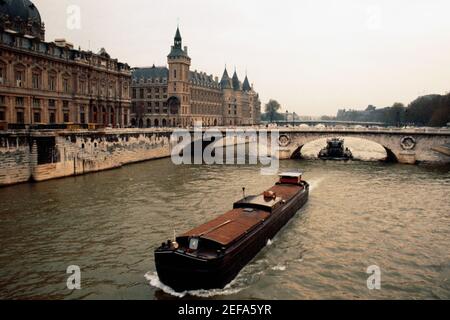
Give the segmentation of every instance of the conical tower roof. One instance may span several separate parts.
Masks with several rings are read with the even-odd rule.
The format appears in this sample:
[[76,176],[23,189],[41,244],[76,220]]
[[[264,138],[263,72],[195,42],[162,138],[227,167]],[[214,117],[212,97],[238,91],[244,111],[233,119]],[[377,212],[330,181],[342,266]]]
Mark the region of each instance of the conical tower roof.
[[242,90],[245,91],[251,91],[251,87],[247,76],[246,76],[244,81],[243,83]]
[[232,82],[233,90],[237,91],[240,90],[241,90],[240,82],[236,72],[236,70],[233,75]]
[[229,76],[226,68],[225,68],[220,84],[221,88],[224,89],[232,89],[232,85],[231,80]]
[[176,34],[174,40],[176,40],[181,41],[182,39],[181,34],[179,28],[180,27],[177,27]]

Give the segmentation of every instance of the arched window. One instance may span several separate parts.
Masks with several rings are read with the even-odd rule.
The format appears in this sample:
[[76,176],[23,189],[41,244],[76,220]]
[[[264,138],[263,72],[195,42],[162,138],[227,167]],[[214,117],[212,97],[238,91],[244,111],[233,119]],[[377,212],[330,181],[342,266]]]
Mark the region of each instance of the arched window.
[[157,127],[159,126],[159,122],[158,119],[155,119],[154,122],[154,126]]
[[151,127],[151,121],[152,120],[148,119],[147,118],[146,123],[147,128]]

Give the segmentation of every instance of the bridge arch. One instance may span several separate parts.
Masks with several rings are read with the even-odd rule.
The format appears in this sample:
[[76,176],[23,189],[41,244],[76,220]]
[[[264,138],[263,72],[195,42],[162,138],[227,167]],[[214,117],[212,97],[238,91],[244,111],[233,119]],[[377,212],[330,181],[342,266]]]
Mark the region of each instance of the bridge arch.
[[[369,141],[383,148],[386,153],[385,162],[399,162],[400,144],[398,146],[390,140],[383,141],[383,139],[379,139],[378,136],[353,134],[349,133],[344,134],[339,132],[334,133],[326,132],[328,133],[322,132],[320,133],[306,133],[300,134],[294,133],[285,137],[280,132],[281,147],[285,154],[283,158],[298,159],[303,158],[302,153],[303,148],[308,144],[321,140],[324,140],[332,138],[353,139],[357,139],[363,141]],[[351,151],[354,151],[351,146],[347,145]],[[360,159],[364,161],[368,159]],[[326,143],[322,146],[325,147]]]
[[[289,159],[301,159],[313,157],[317,157],[321,149],[326,147],[326,140],[332,138],[343,138],[345,145],[345,147],[350,149],[355,157],[356,160],[373,161],[395,162],[399,162],[398,158],[392,150],[388,147],[383,145],[378,142],[369,139],[349,136],[343,137],[339,135],[334,135],[327,137],[318,137],[297,146],[291,153]],[[305,146],[309,146],[315,151],[307,156],[303,153]],[[373,146],[372,150],[368,149],[364,150],[364,147],[359,147],[366,142],[370,142]],[[381,150],[383,150],[385,154],[381,154]],[[312,147],[311,144],[315,144]]]

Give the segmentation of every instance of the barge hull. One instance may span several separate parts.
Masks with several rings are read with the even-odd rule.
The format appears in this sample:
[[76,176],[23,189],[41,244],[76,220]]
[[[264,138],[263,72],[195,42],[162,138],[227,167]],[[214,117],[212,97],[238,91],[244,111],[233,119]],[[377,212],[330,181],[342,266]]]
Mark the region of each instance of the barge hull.
[[160,281],[166,285],[177,291],[223,288],[235,278],[238,274],[267,244],[268,240],[272,239],[303,206],[307,202],[309,195],[309,188],[305,186],[304,190],[295,196],[278,212],[274,214],[257,228],[249,233],[244,239],[228,248],[224,255],[213,259],[201,259],[190,255],[182,251],[155,251],[155,260]]

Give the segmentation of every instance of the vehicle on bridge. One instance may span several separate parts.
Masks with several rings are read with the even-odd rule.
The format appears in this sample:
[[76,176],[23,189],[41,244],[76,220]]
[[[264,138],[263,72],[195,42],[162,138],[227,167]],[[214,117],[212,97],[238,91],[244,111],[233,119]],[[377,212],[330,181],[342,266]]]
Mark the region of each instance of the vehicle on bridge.
[[318,156],[320,159],[327,160],[349,160],[353,159],[353,155],[352,153],[348,148],[344,147],[344,139],[334,138],[332,139],[327,140],[327,146],[320,151]]

